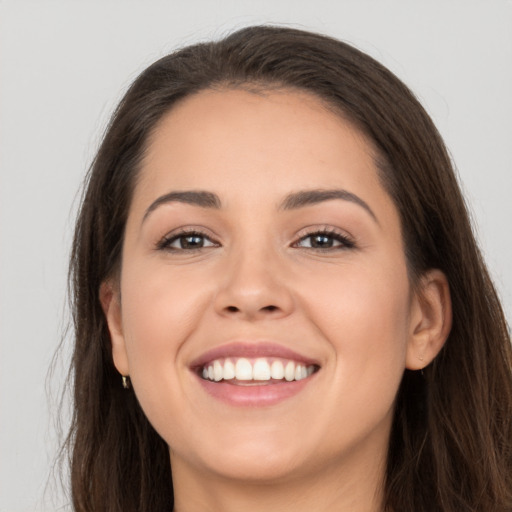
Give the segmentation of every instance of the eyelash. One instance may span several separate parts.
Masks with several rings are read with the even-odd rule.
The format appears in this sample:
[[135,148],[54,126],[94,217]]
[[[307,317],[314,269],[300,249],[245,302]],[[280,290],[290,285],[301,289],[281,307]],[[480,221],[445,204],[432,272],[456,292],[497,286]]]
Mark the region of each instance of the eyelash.
[[299,243],[307,239],[312,239],[315,237],[324,237],[340,243],[340,245],[332,247],[323,248],[319,247],[309,247],[307,248],[315,251],[322,252],[342,250],[352,249],[356,246],[354,241],[346,235],[339,232],[333,229],[320,229],[307,233],[300,237],[298,241],[292,245],[297,248]]
[[[210,247],[219,247],[218,242],[212,240],[210,236],[200,230],[192,229],[190,230],[184,229],[179,232],[174,234],[164,236],[156,245],[156,249],[159,250],[174,252],[191,252]],[[351,249],[356,247],[355,243],[351,238],[332,229],[319,229],[301,236],[298,241],[293,243],[292,247],[300,248],[300,243],[308,239],[312,239],[315,237],[324,237],[339,243],[337,246],[324,248],[320,247],[302,247],[318,252],[324,252]],[[211,242],[212,245],[189,248],[178,248],[170,246],[181,239],[191,238],[193,237],[199,238]]]
[[199,230],[193,229],[190,230],[184,229],[179,231],[180,232],[164,236],[156,245],[157,250],[172,251],[179,251],[188,252],[197,251],[205,248],[204,246],[192,248],[179,248],[171,247],[171,244],[181,239],[183,239],[195,237],[211,241],[212,245],[208,247],[219,246],[219,244],[211,239],[207,234]]

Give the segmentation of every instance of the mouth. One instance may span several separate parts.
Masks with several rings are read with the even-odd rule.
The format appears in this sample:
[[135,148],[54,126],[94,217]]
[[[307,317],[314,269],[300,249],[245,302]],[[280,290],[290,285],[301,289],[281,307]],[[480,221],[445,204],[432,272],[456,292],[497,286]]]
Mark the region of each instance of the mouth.
[[242,385],[262,385],[280,382],[290,382],[303,380],[317,371],[320,366],[313,364],[306,364],[293,360],[263,357],[252,359],[241,357],[216,359],[199,368],[198,371],[201,378],[213,382],[227,381],[233,384]]
[[211,396],[231,405],[246,406],[262,406],[275,404],[300,392],[314,377],[321,370],[318,362],[281,346],[264,342],[254,344],[236,343],[227,345],[211,350],[192,363],[191,369],[197,377],[202,387]]

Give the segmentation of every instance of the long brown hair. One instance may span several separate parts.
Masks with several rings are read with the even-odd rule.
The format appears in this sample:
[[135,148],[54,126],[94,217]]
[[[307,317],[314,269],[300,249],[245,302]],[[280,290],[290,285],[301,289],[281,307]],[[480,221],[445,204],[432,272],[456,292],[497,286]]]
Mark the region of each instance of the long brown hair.
[[506,320],[474,238],[468,215],[447,151],[433,123],[408,88],[378,62],[349,45],[328,37],[288,28],[262,26],[242,29],[220,41],[189,46],[157,61],[136,79],[116,110],[89,173],[77,222],[70,266],[70,286],[76,341],[72,366],[74,381],[74,417],[69,439],[73,503],[77,512],[149,512],[172,509],[173,497],[168,447],[147,421],[132,391],[124,390],[112,360],[110,339],[98,296],[101,282],[118,274],[127,215],[140,164],[149,136],[157,123],[178,100],[204,89],[219,87],[297,88],[314,93],[362,131],[377,149],[376,163],[383,183],[399,211],[410,277],[413,284],[427,269],[438,268],[448,277],[453,305],[453,327],[443,350],[423,374],[406,370],[398,394],[389,448],[385,488],[386,511],[503,512],[512,510],[512,352]]

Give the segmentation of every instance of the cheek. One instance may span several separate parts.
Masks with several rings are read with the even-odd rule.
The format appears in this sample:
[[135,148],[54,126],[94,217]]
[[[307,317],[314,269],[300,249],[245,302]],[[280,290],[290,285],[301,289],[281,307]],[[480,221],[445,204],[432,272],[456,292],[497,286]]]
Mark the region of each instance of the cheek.
[[[187,370],[181,363],[182,348],[197,327],[201,313],[211,299],[211,291],[205,288],[204,276],[194,275],[185,271],[177,272],[161,265],[161,261],[157,266],[144,262],[136,263],[134,258],[132,266],[124,268],[121,282],[123,326],[131,380],[139,402],[148,420],[170,446],[178,446],[191,430],[198,427],[190,417],[189,402],[184,399],[187,395],[184,385],[184,374]],[[180,417],[180,422],[176,422],[176,417]]]
[[178,362],[181,348],[197,325],[200,315],[212,294],[204,286],[206,281],[199,276],[190,273],[165,270],[160,262],[156,270],[152,264],[135,264],[123,269],[122,288],[122,303],[123,327],[131,377],[138,392],[142,394],[147,385],[149,391],[158,387],[176,389],[180,381],[177,374]]
[[410,290],[405,265],[395,264],[386,266],[382,265],[376,266],[347,267],[324,276],[315,275],[315,284],[306,285],[308,289],[315,290],[307,301],[308,314],[330,344],[335,353],[336,377],[340,382],[339,388],[346,391],[347,396],[358,396],[362,394],[377,397],[382,393],[387,393],[388,399],[393,399],[404,370],[409,329]]

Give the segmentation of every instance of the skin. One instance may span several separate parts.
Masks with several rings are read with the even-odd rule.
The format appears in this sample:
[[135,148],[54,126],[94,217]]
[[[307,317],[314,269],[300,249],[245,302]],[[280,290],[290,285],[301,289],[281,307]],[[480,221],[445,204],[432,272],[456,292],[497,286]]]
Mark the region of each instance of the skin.
[[[384,470],[395,397],[404,370],[425,367],[441,349],[450,328],[449,292],[443,273],[434,270],[424,275],[415,293],[408,279],[398,211],[379,182],[371,145],[356,129],[307,93],[283,90],[256,94],[242,90],[205,90],[183,101],[162,119],[151,138],[130,209],[125,235],[120,283],[104,282],[100,294],[111,332],[114,362],[121,375],[128,375],[146,416],[169,445],[177,511],[302,510],[368,512],[381,510]],[[208,396],[190,369],[190,362],[208,350],[234,340],[272,341],[319,361],[320,369],[300,393],[270,407],[237,407]],[[343,189],[363,200],[374,214],[352,200],[332,199],[294,209],[279,208],[288,194],[312,189]],[[170,192],[192,190],[216,193],[222,207],[206,208],[177,201],[163,203],[146,213],[152,202]],[[157,245],[186,227],[205,233],[205,248],[180,250],[180,239],[173,240],[174,249]],[[328,238],[333,248],[311,248],[312,234],[327,229],[350,239],[351,245]]]

